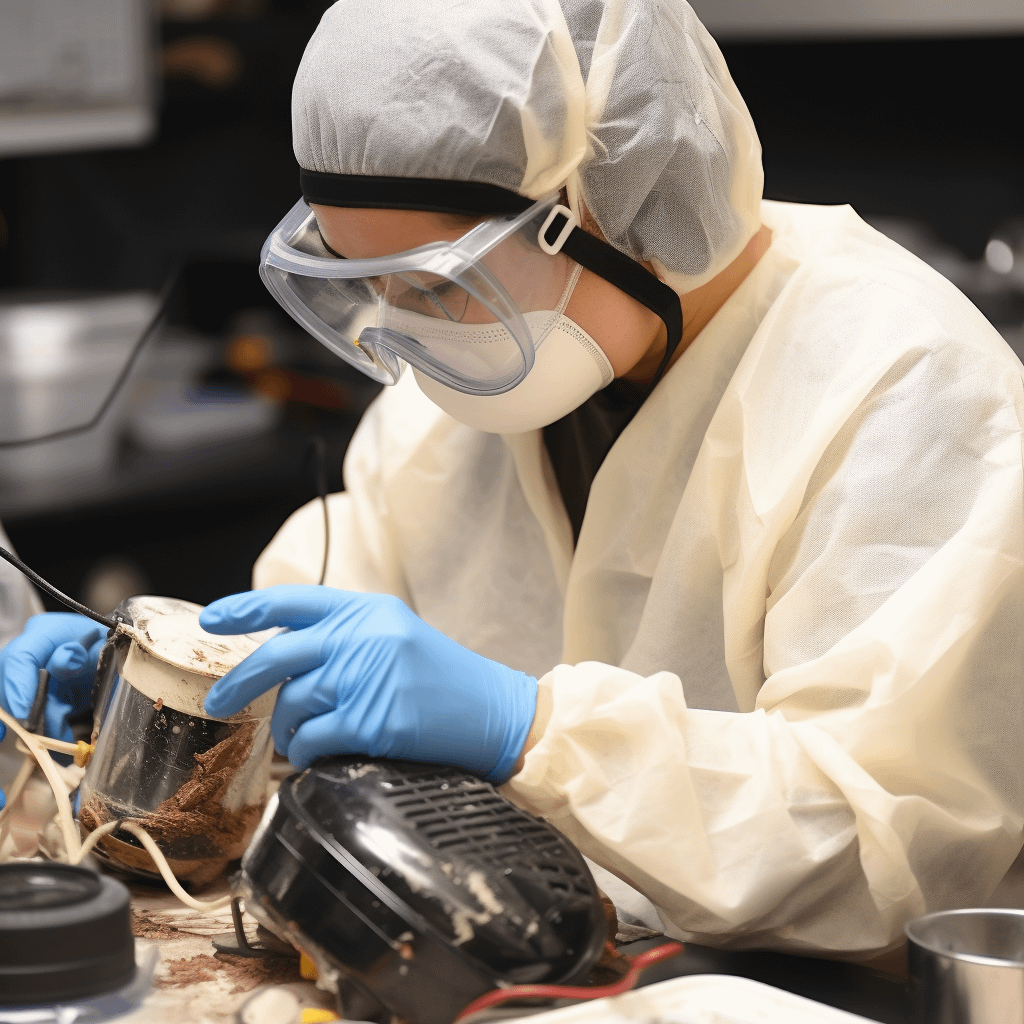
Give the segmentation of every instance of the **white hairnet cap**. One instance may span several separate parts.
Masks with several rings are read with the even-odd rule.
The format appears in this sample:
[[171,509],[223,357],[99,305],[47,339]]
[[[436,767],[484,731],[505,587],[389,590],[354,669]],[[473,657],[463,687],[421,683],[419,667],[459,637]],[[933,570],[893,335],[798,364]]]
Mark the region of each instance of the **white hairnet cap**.
[[610,243],[637,261],[650,261],[667,283],[681,293],[706,282],[734,259],[759,227],[763,178],[757,133],[717,45],[683,0],[394,0],[341,0],[327,11],[307,47],[294,83],[292,102],[293,144],[298,163],[307,170],[338,174],[483,182],[535,199],[565,186],[576,213],[581,199]]

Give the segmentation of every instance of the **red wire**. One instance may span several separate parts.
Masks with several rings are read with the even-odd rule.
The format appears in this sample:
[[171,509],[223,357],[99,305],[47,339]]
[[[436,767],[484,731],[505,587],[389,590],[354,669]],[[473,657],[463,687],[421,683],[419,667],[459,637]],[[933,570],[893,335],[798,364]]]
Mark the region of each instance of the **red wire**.
[[685,947],[680,943],[670,942],[629,958],[630,968],[619,982],[609,985],[593,987],[532,984],[513,986],[497,989],[483,995],[467,1005],[455,1020],[455,1024],[472,1014],[510,1000],[529,998],[548,998],[553,999],[566,998],[589,1000],[618,995],[630,990],[634,987],[642,971],[656,963],[681,953]]

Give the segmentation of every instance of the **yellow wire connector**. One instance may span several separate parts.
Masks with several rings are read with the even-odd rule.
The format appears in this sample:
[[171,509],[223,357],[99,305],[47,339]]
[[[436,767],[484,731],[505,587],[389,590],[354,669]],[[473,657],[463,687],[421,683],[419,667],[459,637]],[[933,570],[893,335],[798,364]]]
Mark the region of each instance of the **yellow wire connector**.
[[87,767],[90,759],[95,749],[95,745],[79,740],[76,745],[77,748],[74,754],[74,762],[77,767]]
[[310,980],[316,980],[318,976],[317,968],[312,960],[304,953],[300,953],[300,974],[303,979]]
[[326,1022],[333,1022],[343,1020],[336,1013],[328,1009],[324,1009],[312,1007],[307,1007],[302,1009],[300,1018],[301,1024],[326,1024]]

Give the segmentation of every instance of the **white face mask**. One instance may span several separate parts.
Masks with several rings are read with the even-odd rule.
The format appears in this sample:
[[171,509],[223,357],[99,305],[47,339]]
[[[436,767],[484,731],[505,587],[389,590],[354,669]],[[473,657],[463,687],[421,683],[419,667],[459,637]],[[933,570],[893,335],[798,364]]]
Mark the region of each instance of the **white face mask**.
[[[535,363],[525,378],[509,391],[493,396],[469,395],[443,385],[414,367],[413,372],[422,392],[449,415],[472,428],[491,433],[520,433],[544,427],[571,412],[614,379],[614,371],[602,350],[589,334],[562,313],[581,273],[577,266],[555,311],[536,311],[523,315],[537,343]],[[469,343],[475,335],[485,336],[494,329],[492,324],[457,325]]]

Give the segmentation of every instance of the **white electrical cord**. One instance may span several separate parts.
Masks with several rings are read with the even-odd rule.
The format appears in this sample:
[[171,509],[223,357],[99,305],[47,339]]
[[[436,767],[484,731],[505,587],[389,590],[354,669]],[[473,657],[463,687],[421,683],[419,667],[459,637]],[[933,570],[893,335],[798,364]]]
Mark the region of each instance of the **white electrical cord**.
[[190,896],[181,886],[175,877],[164,855],[152,838],[140,824],[134,821],[127,820],[120,823],[122,828],[137,837],[156,864],[164,880],[175,896],[188,907],[201,911],[212,911],[228,905],[233,898],[230,894],[212,901],[199,901]]
[[[80,748],[76,745],[35,735],[24,730],[14,718],[0,707],[0,720],[17,735],[42,769],[50,785],[57,803],[58,817],[70,864],[78,864],[96,845],[100,839],[120,828],[136,836],[155,863],[161,875],[173,894],[189,908],[202,912],[214,911],[230,904],[233,896],[229,895],[210,901],[197,901],[184,890],[174,875],[166,858],[152,838],[138,822],[130,820],[108,822],[98,827],[82,843],[75,825],[69,795],[46,750],[53,749],[61,753],[76,754]],[[31,773],[31,762],[26,754],[25,760],[12,788],[12,794],[6,807],[0,811],[0,818],[6,835],[7,824],[6,818]]]
[[106,823],[93,830],[83,841],[77,854],[69,859],[69,863],[76,865],[81,863],[97,844],[100,839],[116,830],[122,824],[118,819]]
[[77,828],[75,824],[69,797],[65,786],[57,772],[54,763],[39,741],[40,738],[28,732],[9,714],[0,707],[0,720],[17,735],[32,753],[51,786],[57,805],[58,821],[70,860],[77,855],[81,845]]
[[[75,756],[81,752],[81,748],[79,744],[75,743],[71,743],[33,734],[37,745],[46,749],[59,753]],[[86,744],[87,749],[91,749],[91,745]]]
[[[7,803],[4,809],[0,809],[0,848],[9,836],[11,818],[13,817],[12,809],[33,772],[35,767],[33,759],[29,756],[24,756],[17,774],[6,795]],[[31,753],[19,743],[17,749],[26,755]]]

